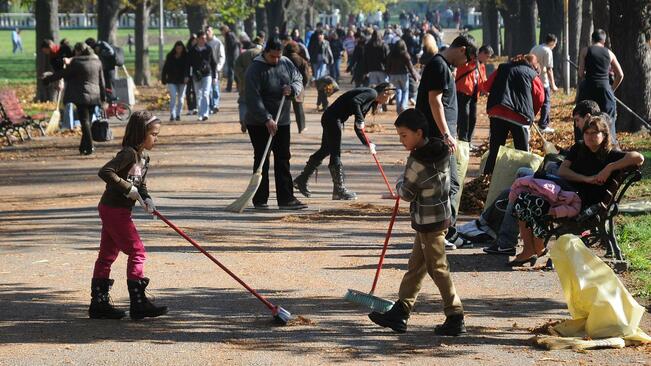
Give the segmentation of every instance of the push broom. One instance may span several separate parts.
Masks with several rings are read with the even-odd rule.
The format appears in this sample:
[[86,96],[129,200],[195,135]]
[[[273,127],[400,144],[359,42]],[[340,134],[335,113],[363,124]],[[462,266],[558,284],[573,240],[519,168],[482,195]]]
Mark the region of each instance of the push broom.
[[291,318],[291,313],[279,306],[274,305],[268,300],[259,294],[242,280],[221,263],[179,228],[156,210],[154,210],[153,213],[186,240],[216,264],[229,275],[264,304],[268,308],[271,310],[275,323],[282,325],[286,325]]
[[554,144],[546,140],[543,134],[535,123],[532,123],[533,128],[535,129],[541,138],[543,142],[543,147],[546,154],[558,154],[558,151],[554,145]]
[[[260,185],[262,178],[262,169],[266,161],[272,141],[273,135],[270,134],[264,152],[261,162],[253,175],[245,192],[237,199],[232,203],[226,207],[226,211],[241,213],[248,206]],[[285,99],[285,95],[283,95],[277,112],[275,121],[278,122]]]
[[[371,153],[376,164],[379,170],[388,189],[390,196],[391,197],[386,197],[386,198],[395,198],[395,195],[392,188],[378,159],[376,155],[376,152],[372,151]],[[362,128],[361,131],[369,147],[371,143],[366,133],[364,128]],[[382,197],[385,198],[385,197],[385,196]]]
[[63,89],[58,92],[56,105],[55,109],[52,114],[46,128],[45,133],[48,135],[50,135],[57,131],[59,128],[61,118],[60,107],[61,97],[63,93]]
[[398,197],[396,200],[382,250],[372,286],[369,293],[365,293],[357,290],[349,289],[345,296],[346,300],[369,307],[371,310],[383,313],[389,310],[393,306],[394,302],[375,296],[374,294],[378,281],[380,273],[388,246],[389,240],[390,239],[394,223],[396,219],[399,207],[400,198]]

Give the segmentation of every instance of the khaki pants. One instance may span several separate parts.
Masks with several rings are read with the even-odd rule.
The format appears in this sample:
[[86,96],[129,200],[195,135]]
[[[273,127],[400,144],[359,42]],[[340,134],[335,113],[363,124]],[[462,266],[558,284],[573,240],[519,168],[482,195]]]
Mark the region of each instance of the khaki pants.
[[399,291],[399,298],[407,304],[410,310],[412,310],[426,274],[428,273],[434,281],[440,292],[443,302],[444,312],[446,316],[458,314],[463,314],[463,309],[460,298],[457,294],[448,269],[448,264],[445,251],[445,237],[446,231],[438,231],[434,232],[417,232],[412,252],[408,264],[408,270],[402,280]]

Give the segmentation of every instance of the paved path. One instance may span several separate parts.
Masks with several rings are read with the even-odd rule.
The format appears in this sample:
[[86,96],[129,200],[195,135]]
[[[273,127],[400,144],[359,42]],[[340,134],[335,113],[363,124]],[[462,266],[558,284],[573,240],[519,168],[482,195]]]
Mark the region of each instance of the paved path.
[[[250,177],[252,160],[248,136],[240,134],[236,121],[235,94],[224,94],[223,110],[206,124],[185,118],[182,122],[164,123],[159,145],[151,152],[150,190],[157,201],[159,209],[245,280],[275,302],[302,319],[288,327],[274,327],[267,309],[161,222],[149,218],[135,208],[135,220],[148,250],[146,269],[157,302],[170,306],[169,316],[143,321],[92,321],[86,318],[91,271],[98,245],[100,224],[95,207],[104,187],[95,173],[117,150],[124,128],[116,124],[114,142],[99,145],[96,156],[81,159],[76,153],[77,138],[47,138],[0,151],[0,365],[113,364],[185,365],[208,364],[355,364],[364,363],[461,365],[604,364],[649,364],[649,353],[629,349],[592,352],[585,354],[566,351],[540,351],[528,346],[528,328],[568,316],[555,272],[506,271],[503,258],[483,255],[479,249],[458,250],[449,254],[454,280],[467,312],[468,336],[444,339],[433,335],[433,326],[443,321],[439,296],[431,281],[426,281],[407,333],[400,336],[375,326],[366,318],[366,311],[343,300],[347,289],[369,290],[392,204],[379,198],[386,191],[378,171],[348,125],[344,135],[343,156],[350,187],[361,196],[356,203],[330,201],[331,182],[325,166],[321,168],[309,209],[298,214],[280,212],[231,214],[222,209],[243,191]],[[399,217],[377,294],[393,300],[406,265],[413,237],[406,214]],[[379,144],[378,154],[392,180],[400,174],[407,153],[400,146],[392,128],[393,112],[370,118],[385,128],[370,137]],[[293,173],[297,173],[320,140],[321,130],[314,108],[315,94],[310,90],[306,105],[309,130],[301,135],[293,134]],[[111,295],[117,305],[125,308],[129,302],[125,282],[125,260],[122,255],[114,265],[115,288]],[[484,120],[478,133],[486,135]],[[649,330],[648,316],[643,328]]]

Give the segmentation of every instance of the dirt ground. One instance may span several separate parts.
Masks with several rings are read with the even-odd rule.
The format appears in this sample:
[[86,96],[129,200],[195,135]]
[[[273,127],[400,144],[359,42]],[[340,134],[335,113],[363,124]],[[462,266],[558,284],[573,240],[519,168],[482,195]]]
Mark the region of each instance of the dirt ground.
[[[386,189],[372,159],[347,125],[342,149],[349,187],[360,195],[357,202],[331,201],[331,182],[325,165],[319,170],[318,181],[312,180],[313,198],[305,200],[310,209],[296,213],[276,211],[274,193],[270,200],[272,211],[229,214],[223,208],[242,193],[251,177],[252,154],[248,136],[239,132],[235,93],[223,93],[222,111],[201,124],[194,117],[184,116],[183,121],[163,124],[159,143],[152,152],[149,187],[161,211],[253,287],[300,319],[285,328],[272,325],[270,311],[163,223],[134,209],[135,220],[147,248],[146,275],[151,278],[150,290],[158,303],[170,306],[169,316],[142,321],[99,321],[87,319],[90,279],[99,241],[100,225],[96,207],[104,186],[97,176],[98,168],[116,153],[125,126],[114,123],[115,140],[97,146],[97,154],[86,158],[77,155],[78,137],[44,137],[0,151],[0,365],[94,364],[98,365],[291,364],[357,364],[362,363],[454,365],[651,364],[649,348],[579,352],[538,350],[529,345],[529,328],[569,316],[555,272],[506,270],[504,257],[487,256],[478,248],[458,250],[448,253],[454,280],[466,310],[468,334],[457,338],[436,337],[432,328],[443,320],[440,298],[431,280],[426,281],[406,334],[399,335],[373,325],[366,316],[367,310],[342,299],[348,289],[369,290],[387,226],[392,202],[380,198]],[[406,214],[399,215],[376,295],[395,300],[414,237]],[[392,126],[395,105],[390,112],[368,119],[385,127],[371,135],[391,182],[400,174],[407,154],[399,144]],[[310,89],[306,104],[308,130],[300,136],[292,126],[292,172],[296,175],[320,142],[321,128],[314,104],[316,94]],[[116,284],[112,292],[113,301],[122,308],[128,308],[124,255],[113,266]],[[487,121],[481,120],[477,136],[487,136]],[[470,176],[477,176],[477,160],[473,158]],[[642,328],[651,331],[648,315]],[[461,223],[472,218],[462,215]]]

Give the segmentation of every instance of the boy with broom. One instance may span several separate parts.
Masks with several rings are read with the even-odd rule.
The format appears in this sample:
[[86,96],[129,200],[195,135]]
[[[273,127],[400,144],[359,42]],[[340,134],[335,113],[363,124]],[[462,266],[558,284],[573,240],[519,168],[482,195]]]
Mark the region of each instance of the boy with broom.
[[403,200],[410,202],[410,210],[412,227],[417,233],[408,265],[408,270],[402,280],[399,291],[399,298],[390,310],[384,313],[373,312],[368,315],[373,322],[383,327],[388,327],[399,333],[406,333],[408,316],[412,310],[426,274],[433,279],[441,294],[446,319],[444,323],[435,327],[435,335],[456,336],[466,332],[462,305],[449,273],[445,250],[445,236],[450,223],[451,210],[449,198],[449,165],[450,149],[443,140],[435,137],[428,138],[428,123],[424,115],[416,109],[407,109],[399,115],[394,124],[403,146],[411,152],[407,161],[404,174],[400,177],[396,185],[396,191]]

